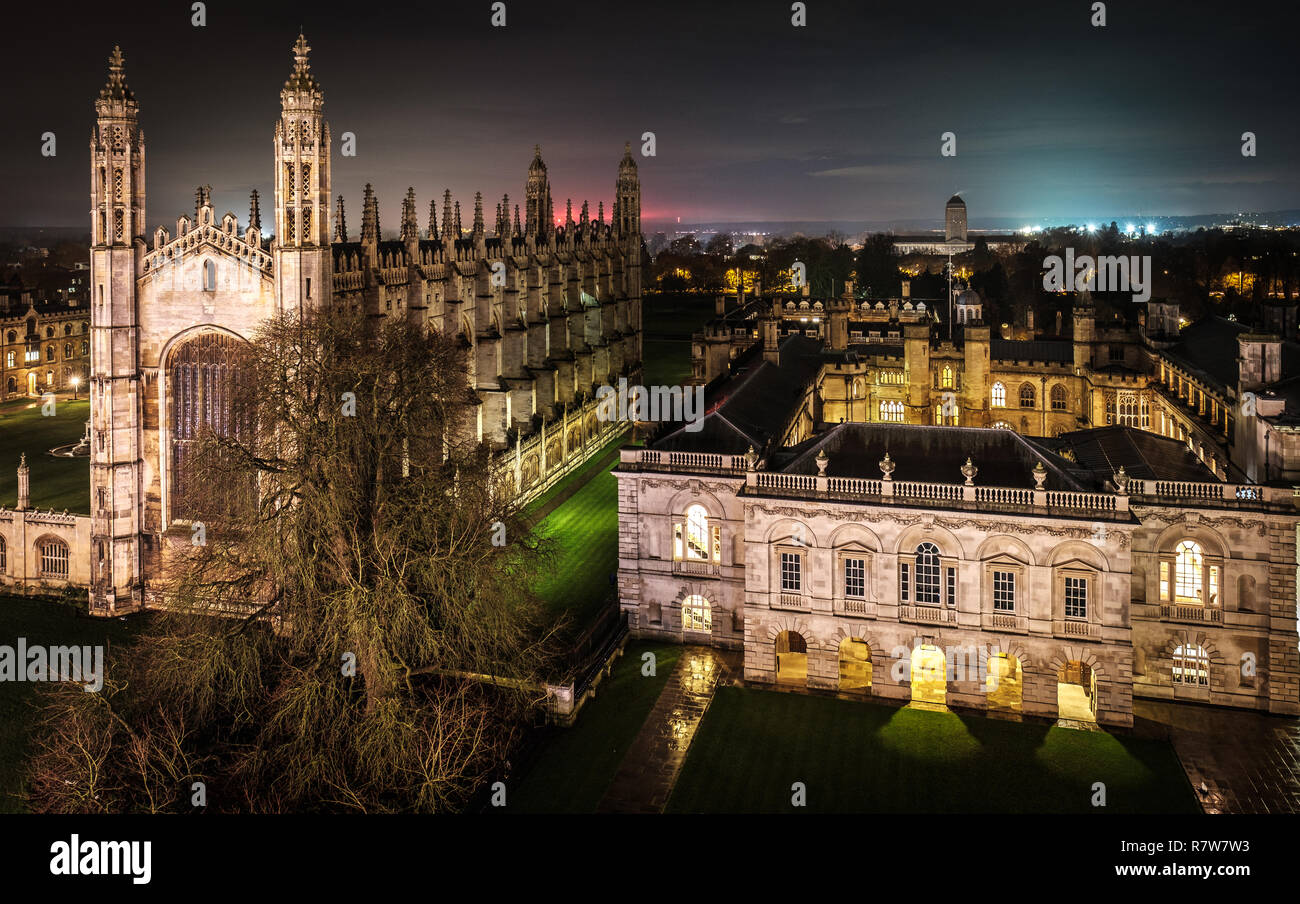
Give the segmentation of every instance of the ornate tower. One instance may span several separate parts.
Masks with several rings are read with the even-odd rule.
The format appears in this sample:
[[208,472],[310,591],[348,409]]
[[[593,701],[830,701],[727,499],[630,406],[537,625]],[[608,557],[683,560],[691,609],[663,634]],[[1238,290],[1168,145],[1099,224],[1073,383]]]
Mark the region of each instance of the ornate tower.
[[619,164],[615,200],[615,228],[624,239],[634,238],[639,250],[641,227],[641,204],[639,178],[636,163],[632,155],[630,143],[626,143],[625,152]]
[[275,268],[281,309],[292,311],[328,303],[331,288],[329,207],[330,203],[330,131],[322,116],[323,94],[307,63],[310,49],[301,33],[294,47],[294,69],[281,92],[282,114],[275,127]]
[[535,145],[535,156],[529,167],[526,185],[525,229],[527,234],[535,237],[540,241],[545,241],[553,227],[553,211],[547,169],[540,155],[540,147]]
[[137,259],[143,259],[145,218],[145,140],[138,121],[138,105],[125,80],[121,50],[115,46],[109,62],[109,79],[96,101],[97,124],[91,139],[91,322],[92,364],[89,384],[91,409],[92,607],[109,612],[131,609],[142,603],[141,458],[141,388],[137,310]]

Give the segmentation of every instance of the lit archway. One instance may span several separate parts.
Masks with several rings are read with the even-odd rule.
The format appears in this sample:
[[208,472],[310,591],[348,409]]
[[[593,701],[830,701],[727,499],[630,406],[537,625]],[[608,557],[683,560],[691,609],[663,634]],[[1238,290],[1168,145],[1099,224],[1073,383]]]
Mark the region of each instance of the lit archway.
[[807,682],[807,669],[808,663],[807,642],[800,633],[792,631],[783,631],[776,637],[775,646],[777,665],[777,684],[805,686]]
[[1077,660],[1070,660],[1063,665],[1058,674],[1058,715],[1059,719],[1085,722],[1096,722],[1097,694],[1096,673],[1088,664]]
[[931,645],[921,645],[914,648],[911,655],[911,681],[912,701],[916,702],[942,705],[946,703],[947,669],[944,653],[939,647]]
[[987,705],[992,709],[1020,711],[1022,702],[1023,688],[1022,666],[1018,658],[1005,653],[996,653],[987,660],[986,692]]
[[872,670],[870,646],[862,639],[845,637],[841,642],[839,649],[839,688],[843,691],[865,691],[871,687]]

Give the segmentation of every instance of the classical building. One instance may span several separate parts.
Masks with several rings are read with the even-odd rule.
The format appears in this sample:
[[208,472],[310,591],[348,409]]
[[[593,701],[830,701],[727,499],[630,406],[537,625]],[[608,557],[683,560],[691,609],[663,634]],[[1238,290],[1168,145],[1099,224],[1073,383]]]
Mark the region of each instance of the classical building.
[[966,203],[959,196],[955,195],[945,204],[944,231],[941,237],[939,233],[906,234],[894,236],[894,249],[900,255],[942,256],[962,254],[974,250],[977,240],[982,237],[991,251],[1019,251],[1026,243],[1025,239],[1014,234],[970,234],[968,230]]
[[[1180,347],[1098,328],[1086,306],[1076,309],[1073,340],[996,341],[978,320],[967,320],[955,342],[940,339],[920,303],[898,300],[859,303],[849,292],[841,299],[763,299],[717,320],[696,341],[697,378],[707,383],[704,424],[666,428],[642,449],[623,450],[619,482],[619,594],[635,635],[743,649],[746,680],[1129,726],[1134,695],[1289,713],[1300,712],[1296,593],[1297,499],[1285,468],[1274,468],[1269,481],[1244,479],[1254,452],[1239,441],[1213,453],[1152,426],[1157,393],[1152,368]],[[1245,333],[1239,373],[1219,376],[1259,387],[1268,386],[1270,351],[1256,352]],[[1266,434],[1300,414],[1284,402],[1250,416]]]
[[269,237],[264,235],[259,198],[253,192],[248,223],[241,225],[233,213],[216,214],[208,187],[199,188],[193,213],[147,232],[145,146],[137,101],[125,81],[121,51],[114,49],[107,83],[96,102],[97,120],[91,143],[91,403],[92,610],[105,614],[145,605],[168,532],[186,525],[185,486],[200,476],[187,470],[188,440],[220,413],[215,405],[233,349],[251,337],[261,322],[279,312],[318,308],[349,310],[426,324],[459,337],[468,349],[468,379],[478,398],[477,436],[499,452],[499,466],[525,496],[539,491],[619,435],[621,424],[597,420],[593,388],[625,378],[638,382],[641,363],[640,190],[636,164],[628,147],[618,165],[611,220],[606,222],[602,203],[593,219],[585,201],[575,222],[571,203],[560,226],[556,221],[547,167],[537,151],[526,173],[523,213],[502,196],[493,223],[486,223],[481,195],[476,197],[469,227],[462,227],[460,204],[448,193],[428,207],[427,228],[421,228],[413,189],[402,202],[399,237],[388,241],[380,233],[379,203],[366,186],[358,238],[347,230],[343,198],[331,194],[331,132],[323,116],[323,93],[309,66],[307,42],[299,35],[274,130],[274,186]]
[[3,399],[39,396],[47,392],[62,392],[86,386],[89,369],[90,311],[84,297],[67,296],[62,299],[34,299],[30,291],[0,291],[0,391]]

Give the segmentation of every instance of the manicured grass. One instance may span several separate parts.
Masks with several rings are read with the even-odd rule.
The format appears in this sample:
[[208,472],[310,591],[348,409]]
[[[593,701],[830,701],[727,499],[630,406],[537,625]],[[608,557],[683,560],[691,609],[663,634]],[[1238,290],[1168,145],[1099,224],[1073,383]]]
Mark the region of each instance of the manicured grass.
[[684,384],[691,376],[691,335],[699,330],[715,316],[715,298],[711,295],[669,294],[648,294],[643,298],[642,311],[643,338],[642,342],[643,384],[649,386],[668,386]]
[[601,604],[614,589],[609,576],[617,571],[617,483],[611,472],[616,460],[597,468],[584,485],[547,515],[536,527],[537,535],[551,542],[554,557],[549,563],[548,573],[541,577],[535,589],[545,605],[557,618],[562,615],[570,616],[574,630],[579,631],[592,621]]
[[[700,727],[667,808],[669,812],[1018,813],[1195,813],[1200,812],[1173,749],[1163,742],[939,712],[893,708],[852,701],[752,689],[720,687]],[[807,807],[792,807],[792,784],[805,783]],[[1092,807],[1093,783],[1106,784],[1106,807]]]
[[[597,689],[597,696],[580,711],[574,727],[547,729],[538,753],[508,793],[506,812],[531,813],[593,813],[617,772],[625,754],[662,691],[683,648],[674,644],[630,643],[610,675]],[[656,676],[644,677],[641,671],[646,651],[656,656]]]
[[[106,668],[109,646],[128,642],[144,625],[146,616],[106,619],[81,616],[69,605],[38,599],[0,596],[0,644],[15,647],[20,636],[29,644],[56,645],[106,645],[104,653]],[[34,685],[24,681],[0,681],[0,813],[24,812],[23,795],[29,732],[36,714],[33,705]]]
[[89,416],[89,403],[84,399],[73,401],[59,398],[56,403],[54,416],[43,416],[40,400],[25,400],[0,405],[0,506],[13,507],[17,499],[17,470],[21,454],[26,453],[30,476],[30,504],[35,508],[86,514],[90,513],[89,458],[56,458],[47,454],[49,449],[78,440],[83,436],[85,422]]

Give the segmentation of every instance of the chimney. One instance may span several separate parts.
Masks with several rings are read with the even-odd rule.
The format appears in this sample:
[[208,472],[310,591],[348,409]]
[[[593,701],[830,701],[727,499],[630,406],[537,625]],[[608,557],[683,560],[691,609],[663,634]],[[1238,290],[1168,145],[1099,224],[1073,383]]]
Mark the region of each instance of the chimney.
[[17,471],[18,479],[18,490],[17,509],[20,511],[28,510],[30,501],[29,484],[29,469],[26,462],[25,453],[21,453],[20,464]]
[[722,316],[725,312],[725,295],[722,294],[718,294],[715,299],[715,315]]
[[910,280],[902,280],[901,284],[902,298],[905,299],[910,299]]

